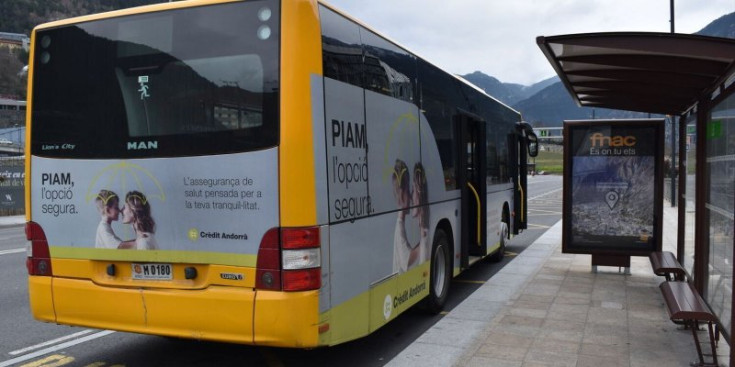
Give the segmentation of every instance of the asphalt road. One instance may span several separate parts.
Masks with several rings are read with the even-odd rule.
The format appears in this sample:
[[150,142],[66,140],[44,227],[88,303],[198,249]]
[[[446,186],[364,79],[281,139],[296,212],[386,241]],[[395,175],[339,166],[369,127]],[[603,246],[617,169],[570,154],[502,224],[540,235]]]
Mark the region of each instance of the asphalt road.
[[[267,348],[195,341],[47,324],[35,321],[29,313],[24,250],[26,242],[22,227],[0,228],[0,293],[0,367],[13,366],[35,367],[68,366],[100,367],[107,366],[267,366],[383,366],[445,315],[429,315],[419,310],[410,310],[373,334],[359,340],[334,347],[308,350]],[[446,310],[450,311],[521,252],[561,218],[562,196],[562,180],[560,176],[529,176],[529,229],[509,242],[504,260],[499,263],[480,262],[453,280]]]

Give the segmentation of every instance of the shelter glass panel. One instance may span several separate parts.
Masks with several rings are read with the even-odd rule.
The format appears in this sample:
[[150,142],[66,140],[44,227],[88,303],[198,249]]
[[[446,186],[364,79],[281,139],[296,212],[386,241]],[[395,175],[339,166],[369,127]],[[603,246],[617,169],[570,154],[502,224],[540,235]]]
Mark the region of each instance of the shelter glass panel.
[[697,145],[696,122],[696,112],[686,119],[686,161],[681,163],[685,166],[686,178],[686,184],[684,196],[685,200],[685,212],[684,259],[682,259],[682,264],[691,276],[696,277],[694,273],[695,235],[696,197],[696,182],[695,177],[697,161],[696,158]]
[[664,200],[668,201],[671,206],[677,206],[678,179],[678,173],[679,163],[678,159],[679,135],[679,119],[673,117],[669,118],[667,116],[665,124],[664,174],[665,176]]
[[720,320],[727,333],[731,335],[731,326],[733,259],[733,235],[735,212],[735,94],[728,97],[714,107],[706,127],[707,151],[706,157],[707,195],[705,206],[708,220],[709,268],[706,297],[709,304]]

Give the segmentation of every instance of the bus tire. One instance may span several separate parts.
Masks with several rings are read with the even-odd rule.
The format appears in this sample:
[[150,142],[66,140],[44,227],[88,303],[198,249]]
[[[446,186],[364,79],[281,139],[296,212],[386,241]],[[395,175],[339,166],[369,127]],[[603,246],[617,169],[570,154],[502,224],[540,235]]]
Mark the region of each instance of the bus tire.
[[489,257],[489,260],[496,263],[502,261],[504,257],[506,246],[506,239],[508,235],[509,228],[507,222],[503,221],[500,225],[500,235],[499,237],[500,245],[497,251]]
[[451,252],[450,245],[446,232],[442,229],[437,229],[435,234],[431,252],[430,265],[430,275],[429,294],[424,300],[423,305],[425,310],[433,314],[437,314],[442,311],[448,295],[451,282],[452,274]]

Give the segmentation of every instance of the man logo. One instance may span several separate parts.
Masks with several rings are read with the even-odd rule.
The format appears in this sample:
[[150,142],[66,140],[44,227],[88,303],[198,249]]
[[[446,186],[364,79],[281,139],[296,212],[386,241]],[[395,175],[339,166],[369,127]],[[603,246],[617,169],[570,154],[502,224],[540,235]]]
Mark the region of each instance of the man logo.
[[147,150],[158,149],[158,141],[140,141],[138,142],[128,142],[127,145],[127,150]]

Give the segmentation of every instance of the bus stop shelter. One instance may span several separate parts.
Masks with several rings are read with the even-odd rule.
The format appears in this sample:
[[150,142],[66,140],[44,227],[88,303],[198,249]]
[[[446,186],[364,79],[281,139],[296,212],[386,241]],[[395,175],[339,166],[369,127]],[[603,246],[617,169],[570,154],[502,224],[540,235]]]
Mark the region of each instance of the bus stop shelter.
[[733,342],[733,287],[733,269],[735,262],[735,40],[682,34],[617,32],[563,35],[537,38],[537,43],[561,79],[568,91],[579,106],[615,109],[670,115],[673,121],[671,133],[676,160],[672,160],[670,176],[675,185],[673,204],[678,205],[677,259],[685,268],[691,281],[717,318],[719,326],[731,348],[730,365],[735,365]]

